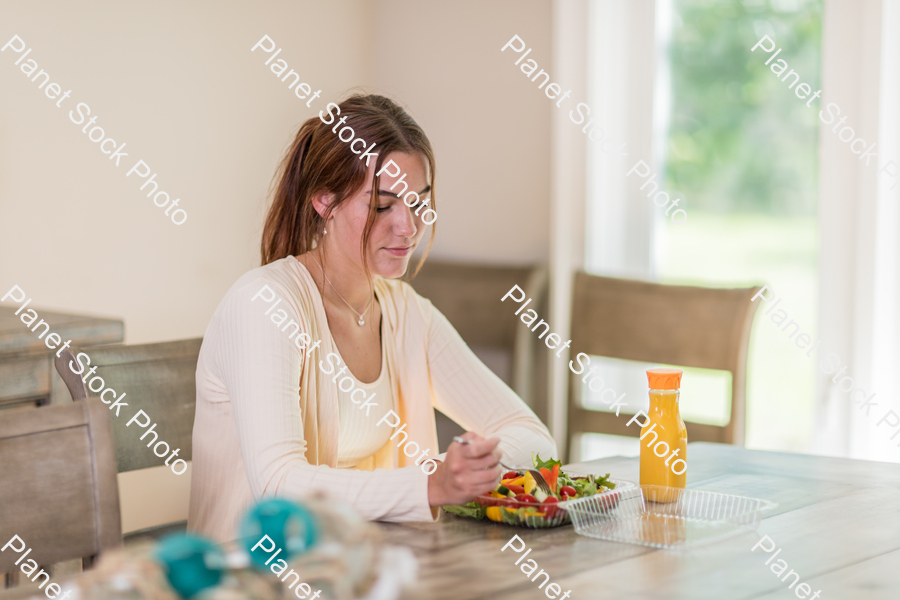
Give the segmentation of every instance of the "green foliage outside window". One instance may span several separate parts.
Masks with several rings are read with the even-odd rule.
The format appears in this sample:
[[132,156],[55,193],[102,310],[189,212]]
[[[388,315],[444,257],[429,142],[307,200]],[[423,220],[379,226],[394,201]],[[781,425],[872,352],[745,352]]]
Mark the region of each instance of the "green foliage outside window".
[[750,49],[766,34],[783,50],[776,59],[781,58],[815,91],[820,89],[821,20],[822,0],[673,0],[673,23],[670,49],[671,105],[666,173],[669,186],[682,192],[690,209],[716,213],[731,213],[806,216],[816,215],[817,178],[818,112],[823,106],[821,96],[806,107],[808,99],[800,100],[786,82],[780,80],[765,63],[771,55],[759,48],[751,53]]

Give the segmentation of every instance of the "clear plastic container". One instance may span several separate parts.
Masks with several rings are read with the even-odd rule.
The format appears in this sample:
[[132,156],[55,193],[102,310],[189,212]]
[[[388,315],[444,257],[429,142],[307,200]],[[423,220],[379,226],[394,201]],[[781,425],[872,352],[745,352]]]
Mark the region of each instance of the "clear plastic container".
[[[577,533],[603,540],[641,545],[666,549],[683,549],[716,542],[758,528],[763,512],[775,508],[777,504],[763,500],[700,490],[644,485],[630,489],[616,490],[601,495],[569,501],[566,508]],[[650,498],[666,497],[667,502],[653,502]]]

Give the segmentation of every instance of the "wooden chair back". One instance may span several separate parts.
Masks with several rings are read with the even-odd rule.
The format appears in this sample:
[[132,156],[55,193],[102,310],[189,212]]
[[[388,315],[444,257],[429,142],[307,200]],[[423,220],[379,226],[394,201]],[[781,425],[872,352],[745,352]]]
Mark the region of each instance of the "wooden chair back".
[[69,366],[70,363],[77,366],[76,355],[69,349],[63,349],[54,359],[55,368],[69,392],[73,401],[83,400],[88,397],[88,391],[81,375],[76,374]]
[[[43,567],[64,561],[80,558],[87,564],[103,550],[117,546],[122,542],[115,456],[109,410],[97,398],[81,402],[4,413],[0,421],[0,456],[3,462],[0,485],[0,543],[5,544],[16,534],[31,551],[27,557]],[[0,573],[12,574],[20,569],[14,563],[22,556],[8,549],[0,555]]]
[[510,302],[502,303],[501,299],[515,284],[525,291],[526,296],[533,299],[533,306],[540,306],[546,292],[547,270],[540,266],[510,267],[456,263],[427,260],[419,274],[409,282],[419,294],[429,299],[433,304],[450,322],[469,346],[503,348],[512,354],[511,388],[528,403],[531,404],[533,366],[532,362],[533,336],[520,325],[514,309],[510,310]]
[[[50,349],[45,342],[53,334],[57,334],[61,340],[71,340],[76,347],[84,347],[107,343],[118,343],[123,340],[124,324],[121,320],[82,316],[37,309],[29,303],[27,308],[0,306],[0,410],[30,408],[54,404],[68,404],[70,400],[61,381],[53,374],[53,365],[57,348]],[[27,327],[23,320],[33,309],[39,316],[39,320]],[[49,332],[41,325],[46,322],[50,327]],[[17,309],[21,310],[21,314],[15,315]]]
[[[419,294],[429,299],[454,327],[466,343],[475,350],[482,349],[500,350],[503,357],[509,359],[510,368],[507,374],[496,373],[508,382],[513,390],[540,415],[546,409],[546,394],[541,395],[534,369],[535,349],[533,339],[524,328],[517,326],[518,320],[508,302],[502,304],[501,299],[515,284],[522,288],[535,306],[540,305],[545,295],[547,275],[545,268],[532,266],[518,267],[479,265],[428,260],[410,283]],[[440,412],[435,411],[440,450],[445,451],[454,436],[463,432],[462,428]],[[493,370],[505,370],[505,364],[501,364]]]
[[[573,296],[571,357],[581,352],[591,355],[683,366],[725,370],[732,375],[731,414],[729,422],[723,426],[686,422],[689,441],[705,441],[743,445],[745,433],[746,362],[751,327],[757,304],[751,300],[761,287],[729,289],[666,285],[633,280],[604,277],[578,272],[575,278]],[[632,415],[609,413],[587,409],[578,401],[581,380],[573,375],[569,385],[568,438],[570,447],[575,434],[592,432],[639,437],[640,428],[625,425]]]
[[[152,434],[143,441],[140,436],[156,422],[154,431],[171,449],[180,448],[178,458],[190,462],[192,454],[192,436],[196,399],[195,375],[202,338],[141,345],[113,345],[89,348],[85,351],[91,359],[90,365],[98,367],[97,373],[103,377],[106,387],[114,389],[118,395],[127,394],[123,401],[130,406],[121,410],[122,416],[112,419],[112,424],[118,472],[126,472],[164,464],[164,458],[157,457],[145,444],[153,438]],[[126,423],[139,409],[144,411],[151,418],[151,426],[141,430],[135,423],[126,428]],[[81,376],[65,379],[74,400],[80,395],[79,384],[83,385]],[[65,371],[72,372],[64,361]]]

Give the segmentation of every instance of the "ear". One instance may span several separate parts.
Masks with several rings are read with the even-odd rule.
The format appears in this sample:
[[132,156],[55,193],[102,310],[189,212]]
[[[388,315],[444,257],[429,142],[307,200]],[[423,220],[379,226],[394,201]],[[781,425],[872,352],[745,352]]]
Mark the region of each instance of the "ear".
[[334,194],[323,193],[317,194],[312,197],[312,201],[314,208],[319,215],[324,218],[328,208],[334,199]]

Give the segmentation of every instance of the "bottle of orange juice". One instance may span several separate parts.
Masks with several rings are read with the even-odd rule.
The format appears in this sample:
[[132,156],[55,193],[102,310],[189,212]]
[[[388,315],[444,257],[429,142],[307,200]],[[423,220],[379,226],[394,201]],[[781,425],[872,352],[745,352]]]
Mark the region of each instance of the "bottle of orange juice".
[[[679,411],[680,382],[683,372],[679,369],[658,368],[647,370],[650,398],[649,421],[641,430],[640,443],[640,484],[684,488],[686,484],[686,458],[687,432]],[[649,497],[658,495],[651,491],[648,495],[648,499],[653,501],[670,502],[677,499],[676,494],[663,498]]]

